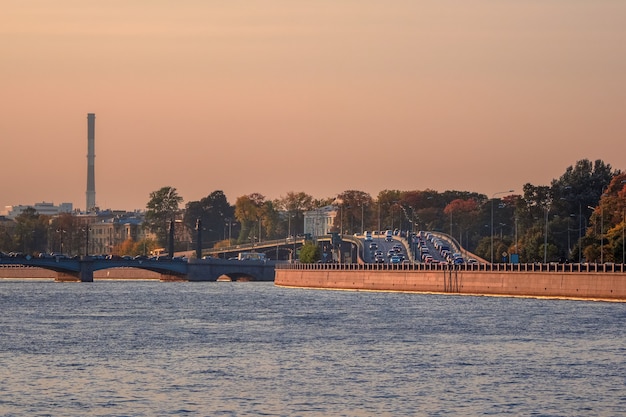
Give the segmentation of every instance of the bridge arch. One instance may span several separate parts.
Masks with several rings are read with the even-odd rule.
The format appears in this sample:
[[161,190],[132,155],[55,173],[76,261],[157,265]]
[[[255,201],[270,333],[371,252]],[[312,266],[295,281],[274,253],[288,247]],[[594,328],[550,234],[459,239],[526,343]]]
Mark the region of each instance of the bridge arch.
[[253,275],[248,274],[244,273],[230,272],[232,273],[227,273],[222,275],[217,278],[217,281],[225,281],[234,282],[239,281],[243,282],[254,281],[258,281],[258,279]]

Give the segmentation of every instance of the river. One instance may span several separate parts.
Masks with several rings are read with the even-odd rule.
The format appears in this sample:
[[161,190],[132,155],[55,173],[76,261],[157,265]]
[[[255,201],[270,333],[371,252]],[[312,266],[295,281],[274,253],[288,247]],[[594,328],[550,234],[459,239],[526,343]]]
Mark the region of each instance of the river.
[[0,280],[0,416],[474,416],[478,415],[551,416],[626,416],[626,303],[520,298],[310,290],[274,287],[273,283],[236,282],[168,283],[153,281],[98,281],[86,284],[30,280]]

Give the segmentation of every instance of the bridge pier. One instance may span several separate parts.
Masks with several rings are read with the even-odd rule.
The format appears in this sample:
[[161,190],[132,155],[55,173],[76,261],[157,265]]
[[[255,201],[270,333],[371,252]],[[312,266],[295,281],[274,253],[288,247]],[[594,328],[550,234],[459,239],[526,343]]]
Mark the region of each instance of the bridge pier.
[[79,278],[81,282],[93,282],[94,280],[93,259],[83,259],[80,263]]

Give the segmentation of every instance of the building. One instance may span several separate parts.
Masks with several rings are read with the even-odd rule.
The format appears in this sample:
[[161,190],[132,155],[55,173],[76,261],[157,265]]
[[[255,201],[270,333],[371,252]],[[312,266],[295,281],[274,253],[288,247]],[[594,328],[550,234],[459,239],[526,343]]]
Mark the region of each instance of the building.
[[322,207],[314,210],[308,211],[304,213],[304,233],[309,234],[313,237],[316,237],[328,234],[332,231],[335,219],[338,214],[338,210],[336,206],[329,205],[329,206]]
[[143,226],[144,217],[129,213],[127,216],[100,217],[97,221],[90,224],[89,231],[89,252],[92,254],[100,254],[107,255],[112,254],[115,246],[119,245],[128,240],[137,242],[147,238],[153,238],[153,235],[145,230]]
[[34,209],[39,215],[55,216],[62,213],[71,213],[73,209],[73,203],[62,203],[58,206],[56,206],[52,203],[42,202],[40,203],[36,203],[33,205],[26,205],[8,206],[6,207],[7,215],[6,217],[13,220],[18,216],[25,210],[30,207]]

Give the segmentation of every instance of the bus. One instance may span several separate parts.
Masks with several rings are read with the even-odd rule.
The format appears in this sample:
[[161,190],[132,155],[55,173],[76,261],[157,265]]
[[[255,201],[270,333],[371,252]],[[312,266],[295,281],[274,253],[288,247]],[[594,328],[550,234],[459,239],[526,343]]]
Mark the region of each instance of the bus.
[[238,254],[238,260],[253,260],[264,261],[266,260],[266,256],[264,253],[252,252],[242,252]]

